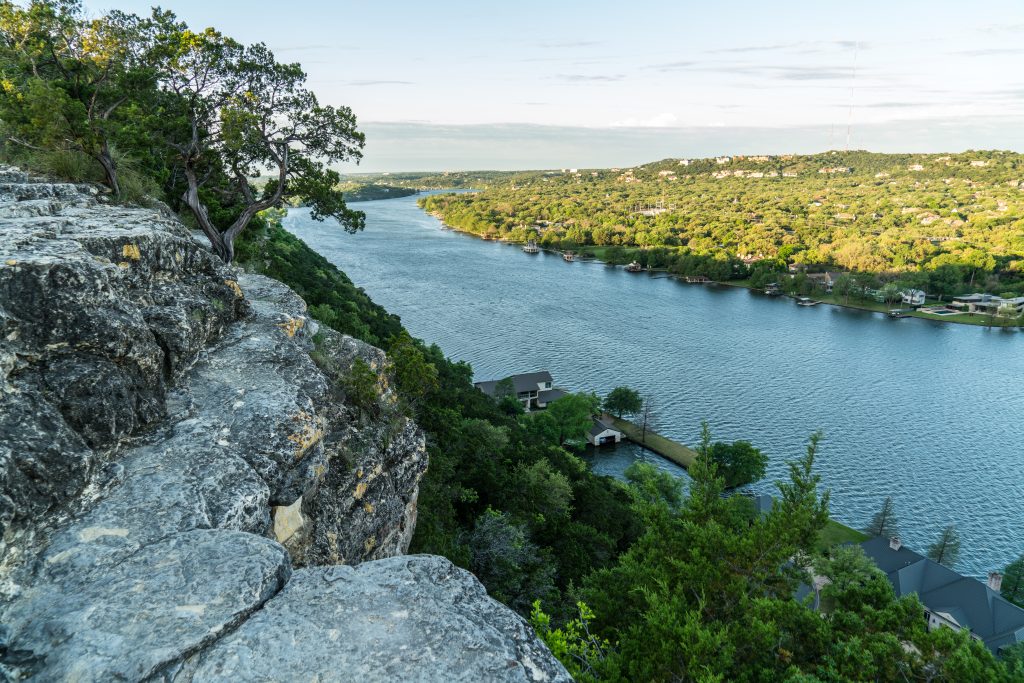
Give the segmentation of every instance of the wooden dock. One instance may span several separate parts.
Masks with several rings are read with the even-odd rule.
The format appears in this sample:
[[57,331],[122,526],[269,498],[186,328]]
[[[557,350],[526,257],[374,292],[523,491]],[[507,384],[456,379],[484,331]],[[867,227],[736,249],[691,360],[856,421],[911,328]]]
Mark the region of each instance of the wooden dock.
[[687,469],[697,458],[697,452],[683,445],[666,438],[654,432],[649,427],[646,431],[646,437],[642,439],[643,433],[642,427],[626,420],[606,415],[605,419],[609,420],[617,430],[621,431],[626,438]]

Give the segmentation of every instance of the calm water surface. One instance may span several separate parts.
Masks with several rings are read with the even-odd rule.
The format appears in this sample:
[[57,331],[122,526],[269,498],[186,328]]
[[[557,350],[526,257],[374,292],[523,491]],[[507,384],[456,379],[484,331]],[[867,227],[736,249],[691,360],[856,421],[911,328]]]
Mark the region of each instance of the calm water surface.
[[[520,249],[445,230],[409,198],[359,203],[367,218],[365,231],[355,236],[310,220],[305,210],[291,210],[284,225],[341,268],[378,303],[399,316],[412,334],[439,345],[449,357],[470,362],[478,379],[498,378],[514,373],[548,368],[560,386],[602,394],[624,383],[654,397],[657,430],[689,445],[697,441],[701,420],[709,420],[716,440],[748,439],[770,455],[769,475],[759,488],[768,492],[785,473],[785,460],[802,453],[809,434],[819,429],[826,434],[817,467],[831,492],[833,517],[852,526],[863,526],[887,494],[895,498],[904,542],[923,553],[945,524],[955,523],[964,538],[959,570],[979,576],[1002,567],[1024,551],[1024,333],[911,320],[891,320],[881,315],[826,306],[798,307],[789,299],[771,299],[741,289],[683,284],[669,278],[630,273],[598,263],[566,263],[555,254],[525,255]],[[629,447],[596,457],[595,470],[617,474],[637,457],[651,458],[672,472],[679,468]]]

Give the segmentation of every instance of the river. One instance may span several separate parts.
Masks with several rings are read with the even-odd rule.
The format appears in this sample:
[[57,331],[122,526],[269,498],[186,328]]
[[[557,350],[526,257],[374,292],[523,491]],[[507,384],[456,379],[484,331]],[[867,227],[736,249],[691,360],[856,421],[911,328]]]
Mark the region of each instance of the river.
[[[378,303],[399,316],[413,335],[440,346],[449,357],[471,363],[477,379],[499,378],[514,373],[548,368],[559,386],[602,394],[618,385],[630,385],[653,398],[656,430],[687,445],[697,442],[702,419],[709,421],[715,440],[749,440],[770,455],[769,476],[755,488],[769,492],[786,471],[785,461],[801,454],[812,431],[824,431],[818,464],[823,484],[831,489],[831,516],[851,526],[862,527],[888,494],[895,499],[903,543],[923,553],[947,524],[956,524],[963,541],[957,570],[981,577],[1017,558],[1024,550],[1024,333],[911,319],[893,320],[879,314],[827,306],[804,307],[737,288],[684,284],[663,276],[631,273],[598,263],[567,263],[553,254],[526,255],[518,248],[450,231],[416,206],[416,196],[355,204],[366,213],[366,230],[351,236],[330,223],[313,223],[305,209],[290,210],[285,226],[342,269]],[[639,454],[632,446],[596,456],[595,470],[617,474]],[[679,469],[655,456],[643,454],[671,472]]]

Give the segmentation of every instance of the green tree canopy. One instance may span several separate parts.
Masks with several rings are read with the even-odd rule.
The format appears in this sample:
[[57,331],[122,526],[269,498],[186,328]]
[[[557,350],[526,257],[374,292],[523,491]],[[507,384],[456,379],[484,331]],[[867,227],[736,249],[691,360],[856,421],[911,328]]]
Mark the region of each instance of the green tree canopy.
[[[341,177],[328,165],[360,158],[365,136],[356,130],[356,119],[349,108],[321,105],[315,95],[305,87],[306,75],[298,64],[281,64],[263,43],[246,47],[212,29],[194,32],[171,16],[160,15],[165,63],[160,75],[162,86],[182,103],[181,114],[187,124],[184,137],[168,141],[178,154],[187,185],[183,201],[219,255],[229,263],[234,257],[234,240],[259,212],[278,205],[292,197],[306,202],[314,219],[335,218],[344,229],[355,232],[363,227],[363,213],[347,209],[338,186]],[[226,229],[220,230],[212,221],[200,190],[211,177],[210,168],[220,168],[238,191],[242,210]],[[269,169],[272,177],[257,193],[249,181]]]
[[732,488],[749,484],[761,479],[764,475],[768,460],[767,456],[749,442],[745,441],[737,441],[730,444],[721,442],[717,442],[711,445],[709,452],[710,456],[717,466],[717,474],[723,478],[727,488]]
[[642,399],[639,393],[633,389],[625,386],[621,386],[613,389],[605,398],[603,402],[603,409],[609,413],[620,418],[624,415],[630,415],[638,413],[642,409],[643,403]]

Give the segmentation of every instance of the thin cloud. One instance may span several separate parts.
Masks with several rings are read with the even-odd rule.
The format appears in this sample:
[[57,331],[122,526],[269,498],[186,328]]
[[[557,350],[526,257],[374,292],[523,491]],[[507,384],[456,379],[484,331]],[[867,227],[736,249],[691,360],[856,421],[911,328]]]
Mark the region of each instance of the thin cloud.
[[951,54],[970,56],[994,56],[1005,55],[1024,54],[1024,48],[985,48],[981,49],[958,51]]
[[575,74],[558,74],[553,77],[564,82],[573,83],[602,82],[614,82],[623,80],[625,76],[620,74],[612,75],[597,75]]
[[[872,109],[873,108],[884,109],[913,108],[928,107],[935,106],[935,103],[921,102],[907,102],[892,101],[888,102],[879,102],[863,104],[858,103],[854,106],[859,109],[866,108]],[[835,105],[838,107],[846,107],[850,105]]]
[[346,85],[357,87],[365,87],[385,85],[414,85],[414,82],[401,80],[354,80],[352,81],[345,81]]
[[600,45],[601,41],[567,41],[565,42],[542,42],[536,45],[540,48],[547,49],[574,48],[587,47]]
[[801,54],[806,54],[837,50],[867,49],[868,43],[862,41],[844,40],[835,41],[804,41],[763,45],[741,46],[709,50],[708,53],[739,53],[762,52],[795,51]]
[[691,61],[674,61],[676,62],[671,62],[652,65],[647,68],[652,68],[661,71],[670,71],[688,69],[699,64],[699,62]]
[[314,45],[291,46],[287,46],[275,48],[275,52],[279,53],[292,52],[304,52],[324,50],[357,50],[362,49],[356,46],[344,45],[312,44]]
[[691,62],[677,62],[665,64],[657,64],[649,67],[665,73],[682,69],[728,75],[747,76],[785,81],[819,81],[849,79],[853,73],[850,66],[836,65],[798,66],[794,65],[761,65],[726,63],[714,63],[702,64]]

